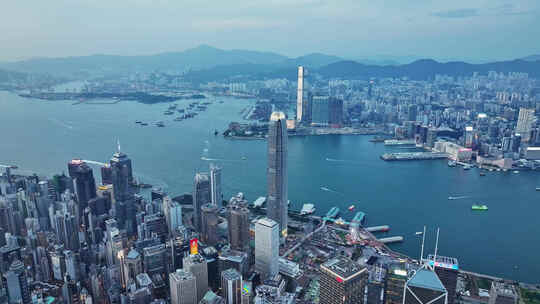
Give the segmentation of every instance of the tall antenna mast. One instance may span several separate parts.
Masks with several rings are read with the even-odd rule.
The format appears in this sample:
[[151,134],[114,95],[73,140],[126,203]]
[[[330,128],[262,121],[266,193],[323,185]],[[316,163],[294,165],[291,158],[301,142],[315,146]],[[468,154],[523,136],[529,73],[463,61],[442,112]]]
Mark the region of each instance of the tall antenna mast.
[[435,249],[433,260],[434,265],[435,265],[438,249],[439,233],[440,228],[437,228],[437,233]]
[[120,154],[121,151],[121,148],[119,139],[117,139],[117,150]]
[[420,263],[423,263],[423,258],[424,246],[426,230],[426,226],[425,225],[423,230],[422,237],[422,241],[421,250]]

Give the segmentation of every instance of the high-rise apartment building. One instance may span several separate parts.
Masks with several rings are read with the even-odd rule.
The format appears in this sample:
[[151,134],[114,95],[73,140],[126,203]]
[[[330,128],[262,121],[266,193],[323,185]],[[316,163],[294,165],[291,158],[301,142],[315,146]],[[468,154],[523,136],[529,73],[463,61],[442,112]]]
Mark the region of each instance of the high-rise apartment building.
[[267,178],[268,186],[267,209],[267,217],[277,222],[280,227],[280,233],[282,237],[286,237],[287,233],[288,205],[288,190],[287,159],[288,152],[287,147],[287,137],[286,118],[284,112],[273,112],[270,118],[268,138],[268,159]]
[[518,119],[516,127],[515,132],[520,134],[522,142],[528,142],[530,138],[530,134],[534,125],[536,121],[535,113],[535,109],[521,108],[520,107]]

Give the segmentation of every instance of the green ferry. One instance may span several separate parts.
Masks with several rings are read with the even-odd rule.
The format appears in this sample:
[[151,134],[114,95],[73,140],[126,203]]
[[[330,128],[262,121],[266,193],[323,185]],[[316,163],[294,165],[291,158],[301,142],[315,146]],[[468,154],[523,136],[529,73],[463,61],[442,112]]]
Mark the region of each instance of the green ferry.
[[487,205],[481,205],[476,204],[472,205],[471,209],[474,211],[487,211],[488,209]]

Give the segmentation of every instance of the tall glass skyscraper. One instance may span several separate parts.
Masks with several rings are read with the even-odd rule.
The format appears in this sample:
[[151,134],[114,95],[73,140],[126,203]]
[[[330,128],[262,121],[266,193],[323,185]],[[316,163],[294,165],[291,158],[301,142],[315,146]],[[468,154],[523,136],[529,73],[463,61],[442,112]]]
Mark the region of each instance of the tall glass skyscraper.
[[287,235],[287,227],[288,191],[287,185],[288,181],[287,174],[287,137],[286,118],[284,112],[273,112],[270,118],[268,137],[268,163],[267,176],[268,186],[267,209],[267,216],[280,224],[280,235],[284,237]]
[[221,168],[215,165],[211,164],[210,167],[210,171],[211,193],[211,202],[219,208],[223,207],[222,206],[223,197],[221,187]]
[[211,203],[211,189],[210,181],[209,177],[207,173],[196,173],[194,180],[193,203],[194,212],[193,215],[193,223],[196,229],[200,231],[201,227],[201,207],[206,204]]

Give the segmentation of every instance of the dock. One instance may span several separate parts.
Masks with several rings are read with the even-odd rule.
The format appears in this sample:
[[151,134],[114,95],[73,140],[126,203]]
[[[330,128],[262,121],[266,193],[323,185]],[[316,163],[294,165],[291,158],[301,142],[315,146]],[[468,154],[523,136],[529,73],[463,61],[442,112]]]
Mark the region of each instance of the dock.
[[444,159],[448,158],[448,154],[443,152],[406,152],[402,153],[386,153],[380,156],[382,160],[389,161],[395,161],[416,160],[429,160]]
[[401,236],[393,236],[395,237],[390,237],[378,239],[378,241],[384,244],[392,243],[397,242],[401,242],[405,239]]
[[383,225],[381,226],[368,227],[364,229],[367,231],[372,232],[386,232],[390,230],[390,227],[387,225]]
[[416,145],[416,141],[414,140],[403,140],[392,139],[388,140],[384,140],[384,145],[387,146],[395,146],[412,145]]
[[335,218],[339,213],[340,209],[338,207],[334,207],[330,209],[326,215],[327,218]]

